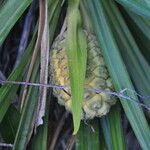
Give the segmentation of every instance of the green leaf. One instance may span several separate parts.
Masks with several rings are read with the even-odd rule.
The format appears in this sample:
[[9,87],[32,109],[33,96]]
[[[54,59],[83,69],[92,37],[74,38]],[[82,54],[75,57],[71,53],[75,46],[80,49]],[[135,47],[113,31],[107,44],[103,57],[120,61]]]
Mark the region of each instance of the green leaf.
[[23,0],[25,1],[19,0],[6,0],[2,2],[0,8],[0,46],[8,34],[9,32],[17,21],[22,15],[23,13],[30,4],[33,1],[29,0]]
[[110,113],[108,115],[109,124],[111,136],[112,143],[112,147],[114,150],[117,149],[125,150],[126,148],[124,138],[123,130],[121,122],[121,118],[119,106],[114,106],[110,111]]
[[6,114],[5,115],[3,120],[0,125],[0,132],[4,141],[8,143],[12,143],[13,144],[17,130],[20,118],[20,114],[17,110],[13,105],[10,105],[10,106]]
[[41,125],[37,128],[37,132],[35,136],[33,138],[31,149],[34,150],[46,150],[47,148],[48,142],[47,144],[48,140],[48,118],[49,114],[48,116],[49,112],[49,104],[47,104],[46,115],[45,113],[44,121],[43,125]]
[[149,19],[150,19],[150,1],[148,0],[115,0],[125,7],[129,9],[135,13],[145,17]]
[[132,12],[127,9],[126,8],[126,12],[125,14],[123,10],[123,14],[125,18],[126,22],[127,22],[131,32],[132,32],[133,35],[142,53],[149,63],[150,63],[150,58],[149,60],[150,53],[149,49],[150,45],[150,20],[144,18],[144,17],[137,15],[136,14]]
[[135,23],[141,30],[146,37],[150,40],[150,20],[147,19],[132,12],[127,9],[126,10],[126,11],[131,18],[132,18]]
[[111,112],[109,118],[111,137],[112,143],[112,149],[114,150],[118,149],[125,150],[126,148],[124,140],[123,129],[122,130],[121,120],[119,120],[120,118],[120,114],[117,112],[116,111],[114,115],[114,112]]
[[[33,88],[35,87],[30,86],[26,100],[25,106],[24,106],[20,121],[19,126],[15,140],[14,147],[13,149],[16,150],[21,150],[26,149],[27,144],[29,140],[29,138],[31,134],[32,133],[31,128],[33,128],[34,119],[36,111],[38,97],[37,97],[39,93],[38,92],[38,88]],[[56,8],[55,11],[49,8],[50,9],[48,10],[53,12],[53,14],[50,19],[49,17],[50,25],[50,35],[51,41],[52,41],[55,30],[56,29],[51,27],[53,26],[56,27],[56,24],[58,20],[61,8],[61,2],[60,0],[58,4],[57,2]],[[41,144],[42,147],[46,147],[46,140],[45,142],[47,131],[47,127],[44,126],[44,127],[41,126],[39,130],[36,130],[40,133],[37,133],[37,137],[35,137],[35,143],[33,144],[33,148],[39,139],[41,134],[44,138],[41,142],[42,146]],[[30,83],[31,82],[38,82],[39,75],[38,74],[40,69],[39,66],[39,55],[36,59],[36,65],[35,63],[34,69]],[[46,124],[45,124],[46,126],[48,125]]]
[[[139,93],[143,95],[148,95],[150,92],[150,87],[149,89],[150,81],[150,75],[149,77],[150,71],[150,67],[148,63],[146,61],[132,36],[119,11],[115,5],[112,1],[108,2],[104,1],[105,6],[104,6],[108,15],[108,19],[111,25],[112,30],[117,43],[121,53],[123,57],[123,59],[127,67],[129,73],[137,88]],[[150,100],[149,102],[148,99],[143,99],[144,103],[148,105],[150,104]],[[139,82],[141,83],[143,84],[139,84]]]
[[[14,144],[13,150],[22,150],[26,149],[27,143],[28,139],[29,141],[29,136],[31,135],[32,131],[31,129],[33,128],[32,125],[34,123],[35,119],[37,104],[38,100],[37,102],[38,96],[37,98],[38,92],[38,87],[34,87],[30,86],[29,89],[28,94],[25,100],[25,102],[21,116],[20,122],[19,125],[16,136]],[[39,80],[39,71],[38,73],[39,67],[39,58],[38,58],[35,64],[33,72],[31,79],[31,82],[38,82]]]
[[[98,121],[96,120],[94,120],[92,124],[89,125],[84,123],[85,122],[81,122],[81,127],[78,133],[76,143],[76,150],[89,150],[93,149],[95,150],[99,150],[101,149],[100,136],[102,135],[99,135],[99,130]],[[94,131],[92,129],[93,127]]]
[[[6,112],[12,101],[12,99],[16,94],[18,87],[18,85],[8,84],[4,84],[0,89],[0,122],[1,122]],[[30,60],[32,53],[31,55],[34,46],[35,40],[35,34],[34,34],[32,39],[29,45],[25,51],[25,52],[20,63],[16,68],[10,75],[7,80],[14,81],[21,81],[24,74],[24,70],[26,67],[26,66]],[[54,15],[53,15],[49,18],[51,22],[50,29],[50,41],[51,43],[54,35],[55,28],[51,28],[55,26],[56,28],[56,24],[59,16],[60,10],[61,6],[60,8],[61,1],[57,1],[56,6],[57,9],[54,9],[57,11],[52,11]],[[37,28],[36,28],[34,33],[36,33]],[[51,10],[51,8],[48,9]]]
[[112,150],[112,146],[113,148],[112,144],[111,135],[109,123],[110,125],[110,123],[108,119],[108,116],[103,116],[105,117],[100,118],[100,125],[101,125],[104,136],[105,142],[108,150]]
[[66,49],[68,59],[69,73],[71,87],[72,105],[73,120],[74,126],[74,133],[72,134],[76,134],[78,130],[80,125],[81,115],[81,108],[83,99],[84,87],[84,82],[86,69],[86,65],[87,51],[86,52],[87,45],[85,36],[81,27],[81,20],[78,8],[78,6],[74,5],[76,6],[69,5],[68,10],[68,17],[67,36],[67,40],[66,44],[67,50]]
[[[112,34],[111,29],[107,21],[106,15],[101,0],[99,1],[97,0],[93,1],[87,0],[87,1],[92,18],[93,22],[94,28],[103,51],[104,56],[111,76],[115,87],[116,91],[120,91],[125,88],[129,89],[134,90],[134,89],[123,61],[121,57],[120,53],[114,38]],[[120,98],[121,103],[127,116],[136,136],[142,148],[146,150],[150,149],[150,145],[149,141],[150,137],[150,131],[146,120],[142,110],[137,104],[133,103],[130,102],[123,98]],[[133,99],[138,100],[136,96],[134,94],[130,92],[126,92],[126,95],[133,98]]]
[[60,13],[61,9],[61,5],[62,1],[60,0],[56,0],[50,5],[49,3],[48,11],[49,9],[48,13],[49,19],[49,28],[50,36],[49,34],[50,38],[50,45],[51,45],[53,40],[55,31],[57,26],[58,20]]
[[118,104],[114,106],[112,106],[112,107],[109,114],[103,118],[100,119],[100,121],[103,131],[105,139],[106,144],[108,149],[111,150],[111,149],[115,150],[118,149],[125,150],[126,148],[125,144],[123,131],[121,122],[120,109]]
[[[0,89],[0,122],[1,122],[5,114],[11,103],[13,98],[16,94],[18,87],[18,85],[8,84],[4,84]],[[21,81],[21,80],[23,76],[23,74],[25,70],[27,62],[30,60],[31,54],[33,47],[34,42],[35,40],[35,36],[34,36],[31,42],[25,52],[20,63],[16,68],[11,74],[8,78],[8,80],[13,81]]]

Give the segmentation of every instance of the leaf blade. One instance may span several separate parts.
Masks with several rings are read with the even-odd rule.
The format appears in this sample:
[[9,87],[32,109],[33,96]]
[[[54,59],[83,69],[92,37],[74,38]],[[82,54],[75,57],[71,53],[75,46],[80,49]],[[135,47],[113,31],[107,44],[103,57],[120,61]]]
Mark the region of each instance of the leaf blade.
[[18,0],[10,0],[12,1],[7,0],[0,8],[0,23],[1,21],[0,26],[0,46],[4,40],[11,29],[17,21],[22,15],[23,13],[30,4],[33,1],[29,0],[24,0],[26,1]]
[[79,28],[81,28],[80,24],[81,20],[80,21],[80,16],[78,8],[78,5],[73,5],[71,4],[68,8],[68,20],[67,39],[67,44],[66,42],[67,49],[66,54],[67,52],[69,70],[69,74],[71,87],[72,105],[73,120],[74,126],[74,130],[73,134],[76,134],[79,129],[80,125],[81,115],[81,109],[83,97],[84,89],[84,83],[86,68],[86,48],[87,46],[85,36],[82,29]]
[[[100,42],[103,49],[104,56],[106,61],[108,65],[109,70],[114,83],[115,88],[118,92],[119,91],[125,88],[133,89],[134,90],[132,85],[128,74],[124,64],[121,57],[117,46],[114,39],[113,38],[111,31],[106,19],[103,9],[102,5],[102,1],[92,1],[88,0],[87,2],[90,7],[89,8],[90,11],[92,15],[93,23],[94,26],[96,31],[97,36]],[[124,99],[120,99],[123,107],[132,127],[139,141],[142,148],[145,149],[149,149],[150,147],[148,140],[150,137],[150,131],[144,115],[141,109],[138,105],[134,104],[131,103]],[[137,99],[137,98],[134,94],[128,93],[126,95],[135,99]],[[99,28],[101,28],[101,30],[99,33]],[[116,65],[117,62],[117,67]]]
[[137,0],[132,0],[128,1],[122,0],[115,0],[118,2],[125,7],[126,7],[135,13],[145,17],[149,19],[150,19],[150,2],[149,1],[145,2],[140,0],[141,1]]

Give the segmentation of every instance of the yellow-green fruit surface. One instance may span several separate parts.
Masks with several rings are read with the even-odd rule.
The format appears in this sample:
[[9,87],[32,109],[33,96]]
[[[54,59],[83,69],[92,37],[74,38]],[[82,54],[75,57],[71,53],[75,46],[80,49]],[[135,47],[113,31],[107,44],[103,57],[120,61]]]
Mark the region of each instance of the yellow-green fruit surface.
[[[113,89],[112,82],[105,64],[102,53],[98,45],[96,38],[93,34],[89,33],[86,32],[88,31],[84,31],[86,36],[88,45],[87,50],[87,66],[85,84],[85,88],[91,88],[103,90],[108,91],[113,91]],[[70,87],[69,76],[68,64],[67,57],[65,50],[66,34],[68,32],[64,32],[63,34],[58,36],[55,40],[50,51],[50,83],[56,85],[64,85],[68,87]],[[85,90],[84,97],[82,105],[82,110],[81,119],[91,119],[95,117],[100,117],[108,113],[110,109],[111,105],[115,104],[116,100],[112,95],[104,93],[98,93]],[[53,94],[58,98],[58,103],[65,106],[67,110],[71,112],[71,94],[70,89],[71,88],[67,88],[64,90],[54,88],[53,90]]]

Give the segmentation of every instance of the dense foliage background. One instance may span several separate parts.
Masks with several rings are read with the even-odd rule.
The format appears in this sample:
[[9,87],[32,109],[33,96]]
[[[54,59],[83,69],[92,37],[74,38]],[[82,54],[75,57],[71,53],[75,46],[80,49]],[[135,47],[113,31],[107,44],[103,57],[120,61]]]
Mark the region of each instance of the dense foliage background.
[[[146,150],[150,150],[150,131],[149,127],[150,119],[150,96],[150,87],[150,65],[150,0],[130,0],[126,1],[122,0],[70,0],[66,1],[62,0],[38,0],[38,4],[36,0],[0,0],[0,80],[1,84],[0,93],[0,149],[8,149],[21,150],[26,149],[37,150],[72,149],[83,150],[92,149],[97,150],[102,149],[114,150],[127,149],[138,150],[142,149]],[[49,50],[54,40],[60,32],[66,16],[68,17],[67,27],[69,39],[67,45],[69,49],[78,49],[75,33],[78,29],[89,28],[96,36],[103,53],[107,66],[113,81],[116,93],[122,95],[117,95],[118,100],[116,105],[112,107],[108,115],[101,118],[96,118],[93,120],[80,121],[80,110],[82,97],[83,93],[82,78],[76,83],[71,85],[73,97],[73,116],[64,109],[64,107],[57,104],[57,100],[52,94],[51,87],[47,91],[47,97],[45,94],[47,88],[32,85],[28,86],[23,82],[19,84],[7,81],[25,81],[27,83],[40,83],[47,84],[49,79],[48,74],[48,62]],[[76,51],[73,50],[67,54],[72,59],[76,59],[78,63],[69,64],[71,69],[78,68],[79,64],[83,67],[78,70],[82,75],[86,69],[86,65],[81,60],[85,60],[85,55],[81,55],[80,59],[75,57]],[[71,80],[75,82],[77,74],[70,72]],[[43,107],[45,112],[42,125],[40,125],[43,112],[39,106]],[[127,88],[123,94],[120,91]],[[72,135],[73,131],[78,134]]]

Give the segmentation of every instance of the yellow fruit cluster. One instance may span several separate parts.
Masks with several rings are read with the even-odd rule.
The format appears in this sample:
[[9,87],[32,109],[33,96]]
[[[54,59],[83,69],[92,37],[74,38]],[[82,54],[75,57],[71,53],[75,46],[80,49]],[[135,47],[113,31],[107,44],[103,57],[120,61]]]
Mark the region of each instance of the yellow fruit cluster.
[[[105,64],[101,50],[96,39],[95,35],[91,34],[86,31],[84,31],[86,36],[88,45],[87,48],[87,66],[85,84],[85,88],[90,88],[99,89],[107,91],[113,91],[113,89],[112,82]],[[66,33],[68,32],[64,32],[61,36],[59,35],[55,40],[50,51],[50,71],[51,83],[57,85],[64,85],[68,87],[70,87],[69,77],[67,56],[65,51]],[[95,117],[100,117],[108,113],[111,106],[111,105],[115,104],[116,100],[113,96],[102,92],[103,93],[98,93],[85,90],[83,103],[82,104],[82,111],[81,118],[84,119],[91,119]],[[64,89],[66,90],[57,89],[53,89],[53,93],[58,99],[58,103],[65,106],[67,110],[71,112],[71,93],[69,88]]]

